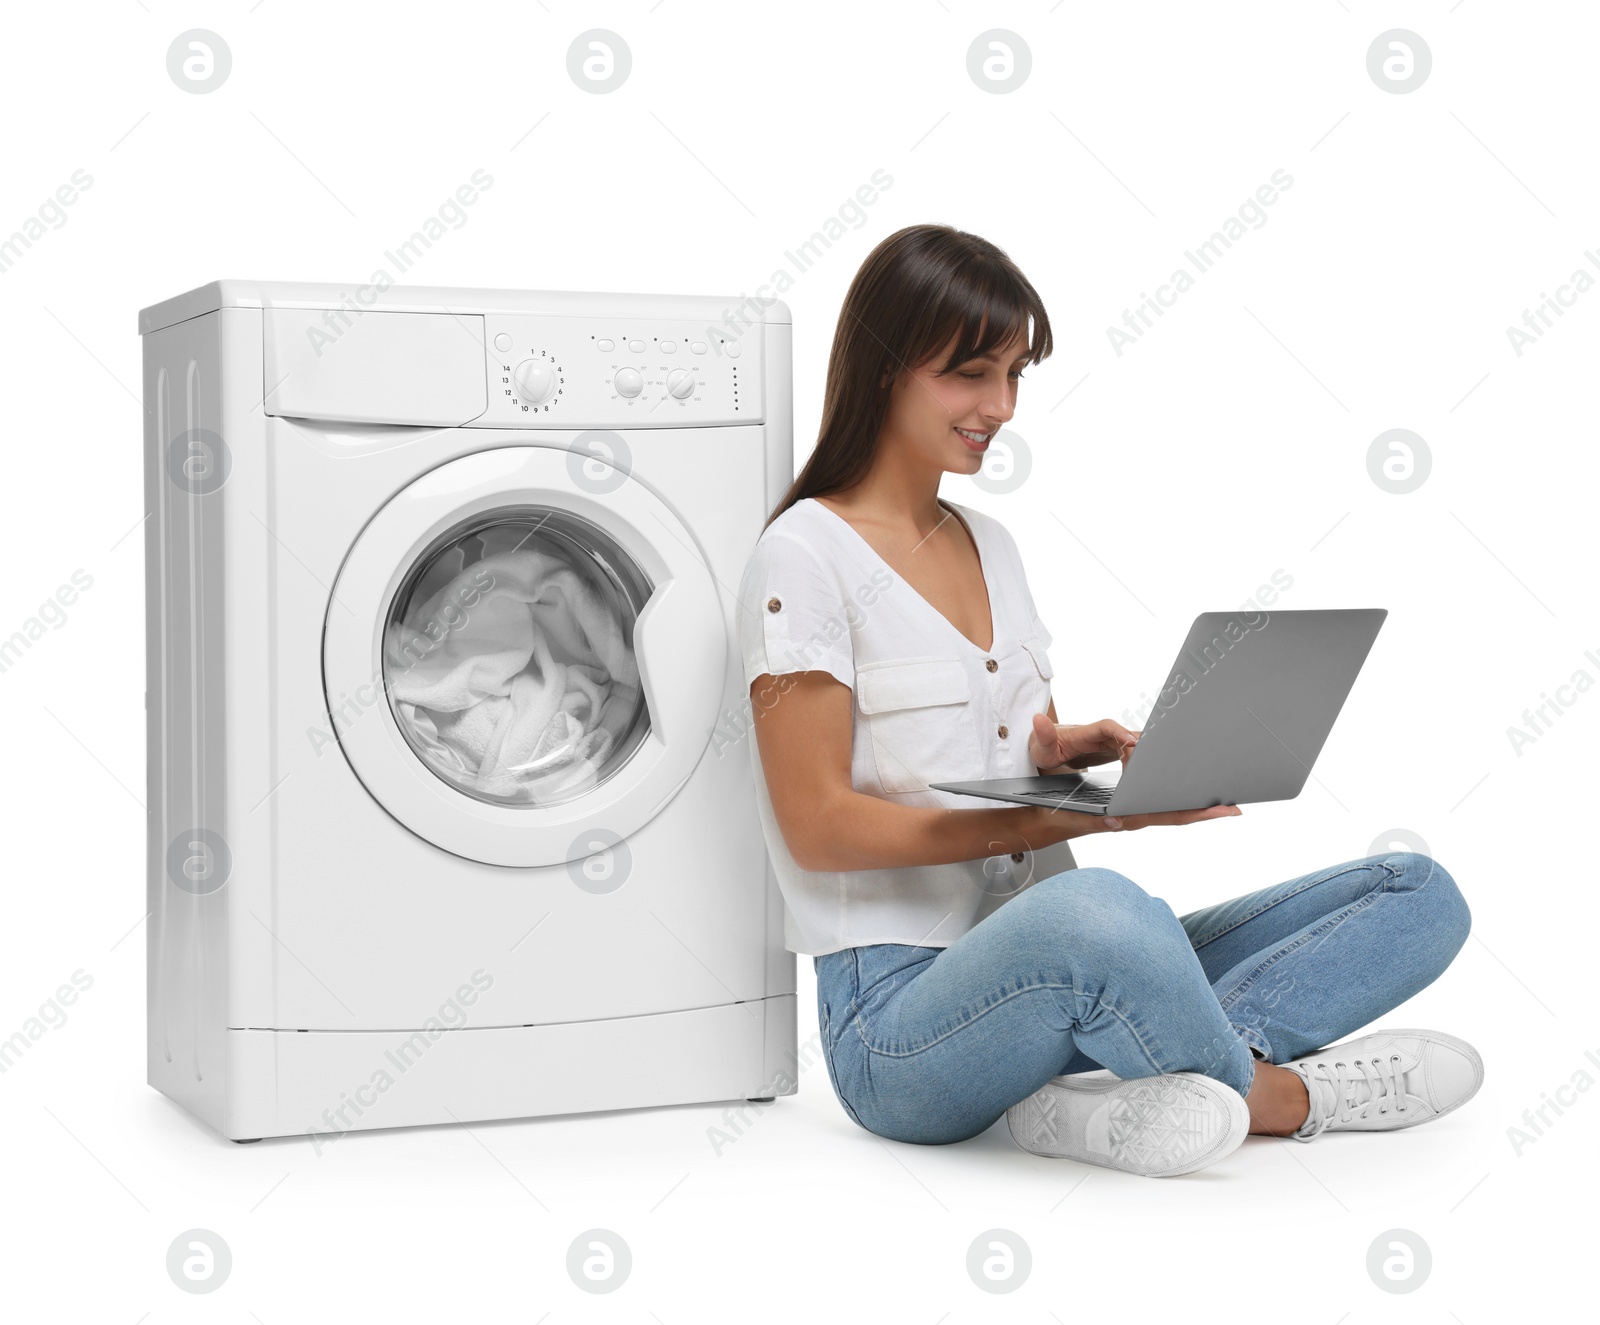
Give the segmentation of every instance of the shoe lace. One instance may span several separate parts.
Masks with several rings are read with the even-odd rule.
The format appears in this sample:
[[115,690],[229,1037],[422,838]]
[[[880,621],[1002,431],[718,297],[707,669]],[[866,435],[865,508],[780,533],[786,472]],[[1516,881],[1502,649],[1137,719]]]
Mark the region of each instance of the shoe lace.
[[1396,1053],[1348,1060],[1320,1060],[1312,1065],[1307,1073],[1308,1087],[1325,1086],[1326,1092],[1310,1089],[1311,1105],[1303,1139],[1315,1137],[1334,1122],[1345,1123],[1370,1117],[1374,1111],[1381,1116],[1391,1109],[1398,1114],[1406,1111],[1401,1065],[1403,1058]]

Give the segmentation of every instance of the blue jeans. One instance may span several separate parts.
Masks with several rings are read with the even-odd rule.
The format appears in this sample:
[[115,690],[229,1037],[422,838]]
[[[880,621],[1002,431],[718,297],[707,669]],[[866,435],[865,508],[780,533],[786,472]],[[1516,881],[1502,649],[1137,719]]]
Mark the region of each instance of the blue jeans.
[[1247,1093],[1258,1057],[1279,1064],[1324,1047],[1367,1025],[1436,980],[1465,942],[1471,914],[1452,877],[1427,855],[1400,852],[1350,861],[1182,916],[1115,870],[1079,867],[1044,879],[1016,895],[945,949],[876,943],[815,957],[819,1022],[832,1088],[851,1119],[877,1136],[938,1145],[973,1138],[1056,1075],[1108,1069],[1122,1079],[1183,1071],[1199,1072]]

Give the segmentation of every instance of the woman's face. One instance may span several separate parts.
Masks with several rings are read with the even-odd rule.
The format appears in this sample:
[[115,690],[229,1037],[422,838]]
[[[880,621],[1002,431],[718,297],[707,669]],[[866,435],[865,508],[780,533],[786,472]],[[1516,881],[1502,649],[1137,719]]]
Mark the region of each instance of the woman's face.
[[953,339],[928,361],[898,375],[894,383],[884,431],[887,440],[909,449],[933,469],[971,474],[979,470],[993,435],[1014,415],[1021,366],[1026,360],[1026,340],[1020,332],[987,355],[954,365],[947,373],[938,371],[954,344]]

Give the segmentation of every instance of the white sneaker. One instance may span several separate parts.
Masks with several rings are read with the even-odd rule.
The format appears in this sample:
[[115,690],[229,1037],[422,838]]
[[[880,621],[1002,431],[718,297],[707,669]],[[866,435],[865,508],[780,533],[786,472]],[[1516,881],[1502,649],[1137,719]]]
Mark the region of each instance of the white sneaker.
[[1189,1173],[1225,1157],[1241,1144],[1249,1128],[1249,1113],[1242,1096],[1228,1085],[1197,1073],[1186,1072],[1123,1080],[1106,1070],[1055,1077],[1032,1095],[1007,1110],[1007,1123],[1017,1144],[1029,1152],[1157,1177]]
[[1405,1029],[1374,1032],[1282,1065],[1303,1078],[1311,1104],[1306,1122],[1291,1135],[1306,1142],[1326,1131],[1378,1131],[1405,1128],[1443,1116],[1469,1100],[1479,1090],[1485,1070],[1477,1050],[1459,1038],[1429,1030]]

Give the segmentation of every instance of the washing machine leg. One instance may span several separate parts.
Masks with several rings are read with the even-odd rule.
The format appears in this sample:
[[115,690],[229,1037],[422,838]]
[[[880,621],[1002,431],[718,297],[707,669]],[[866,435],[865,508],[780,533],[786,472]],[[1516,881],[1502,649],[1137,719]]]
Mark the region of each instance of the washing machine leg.
[[257,1143],[263,1139],[261,1138],[246,1138],[244,1139],[234,1139],[234,1143],[240,1145]]
[[766,1096],[764,1097],[747,1097],[747,1102],[754,1102],[765,1103],[774,1102],[775,1096]]

